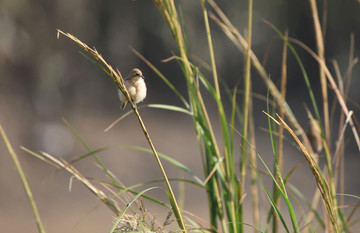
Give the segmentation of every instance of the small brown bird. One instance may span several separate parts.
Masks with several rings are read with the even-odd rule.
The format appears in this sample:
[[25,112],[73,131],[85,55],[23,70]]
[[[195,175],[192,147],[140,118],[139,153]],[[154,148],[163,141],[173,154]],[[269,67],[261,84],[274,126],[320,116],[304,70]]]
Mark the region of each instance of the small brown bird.
[[[134,104],[137,108],[136,104],[143,101],[146,97],[147,91],[146,85],[144,79],[144,77],[142,73],[138,68],[134,68],[130,73],[124,80],[124,83]],[[128,101],[127,99],[119,89],[118,91],[119,97],[122,103],[121,109],[125,108]]]

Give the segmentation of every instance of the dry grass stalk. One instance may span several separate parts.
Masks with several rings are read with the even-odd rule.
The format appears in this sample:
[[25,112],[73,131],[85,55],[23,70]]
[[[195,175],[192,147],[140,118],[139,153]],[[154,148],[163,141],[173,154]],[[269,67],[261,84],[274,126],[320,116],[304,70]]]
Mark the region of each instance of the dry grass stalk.
[[[298,122],[295,116],[286,101],[283,101],[282,96],[280,92],[268,75],[265,69],[261,63],[252,50],[250,50],[250,56],[252,65],[254,66],[269,89],[269,90],[275,101],[279,106],[283,104],[284,113],[289,120],[291,124],[295,129],[295,133],[300,137],[309,151],[312,152],[311,145],[307,137],[305,132],[301,126]],[[243,52],[247,49],[248,45],[247,41],[245,39],[233,25],[227,17],[213,0],[208,0],[209,3],[215,11],[220,18],[220,19],[216,16],[214,14],[210,14],[210,16],[219,26],[228,37],[241,52]]]
[[95,48],[93,49],[91,48],[87,45],[74,36],[69,33],[65,33],[58,29],[58,33],[57,36],[59,39],[59,34],[62,34],[70,39],[79,45],[83,50],[87,52],[95,59],[96,59],[105,71],[105,72],[109,74],[109,75],[117,85],[118,87],[122,92],[128,99],[132,106],[133,106],[133,104],[129,95],[125,87],[122,76],[119,70],[118,69],[116,73],[111,65],[110,65],[103,59],[102,55],[98,53],[98,52]]
[[[324,120],[325,136],[327,144],[330,145],[330,138],[331,130],[329,120],[328,94],[327,89],[327,83],[324,69],[320,64],[319,66],[319,70],[321,86],[323,101]],[[315,32],[316,37],[317,51],[319,58],[323,61],[325,61],[325,55],[323,31],[322,30],[318,14],[318,8],[317,10],[316,0],[310,0],[310,5],[311,7],[314,24]],[[326,12],[324,12],[324,15],[326,15]]]
[[308,163],[310,169],[315,179],[316,184],[321,195],[329,217],[333,225],[337,232],[341,232],[338,230],[337,215],[337,211],[334,207],[333,199],[331,194],[330,187],[325,179],[322,175],[320,170],[314,158],[294,132],[278,114],[277,115],[278,121],[271,116],[264,112],[267,115],[275,122],[279,125],[285,128],[294,140],[299,147],[304,157]]
[[[281,118],[284,118],[285,111],[284,108],[284,103],[286,98],[286,94],[287,72],[287,45],[285,41],[284,41],[283,45],[282,64],[281,75],[281,79],[280,90],[282,98],[282,102],[279,107],[279,113]],[[277,157],[279,171],[282,173],[283,167],[283,136],[284,138],[283,131],[283,127],[279,127],[278,144],[278,159]],[[277,232],[279,219],[277,215],[276,214],[273,218],[273,232]],[[280,198],[276,198],[276,204],[279,209],[280,207]],[[278,173],[276,173],[276,178],[278,183],[280,183],[280,179],[278,175]],[[288,30],[286,30],[284,35],[287,40],[288,37]],[[274,186],[274,195],[278,190],[275,184]]]
[[[292,38],[289,38],[289,42],[290,41],[299,45],[300,46],[310,54],[322,67],[330,84],[330,86],[333,90],[345,115],[348,116],[349,114],[349,110],[343,97],[332,75],[326,65],[324,61],[320,59],[320,57],[315,53],[310,48],[300,41]],[[350,125],[353,133],[354,134],[354,138],[357,144],[357,145],[360,152],[360,141],[359,136],[354,123],[358,122],[357,121],[354,115],[353,115],[350,121]],[[355,125],[357,126],[359,131],[360,131],[359,125]]]
[[93,193],[111,209],[117,215],[121,213],[121,212],[115,201],[108,196],[101,190],[99,189],[95,186],[85,177],[69,163],[63,160],[60,160],[49,154],[42,151],[42,155],[47,159],[55,163],[62,168],[63,168],[71,174],[82,183]]

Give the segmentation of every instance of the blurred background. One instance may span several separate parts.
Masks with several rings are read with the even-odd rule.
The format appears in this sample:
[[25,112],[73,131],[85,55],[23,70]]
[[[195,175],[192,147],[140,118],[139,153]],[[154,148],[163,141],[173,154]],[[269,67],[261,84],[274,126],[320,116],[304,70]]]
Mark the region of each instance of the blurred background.
[[[22,151],[20,145],[37,152],[44,151],[61,158],[71,160],[87,151],[61,120],[63,116],[76,129],[92,149],[110,147],[98,156],[127,186],[159,178],[161,174],[152,156],[145,153],[123,148],[113,148],[117,145],[133,145],[149,147],[134,116],[130,115],[105,134],[104,129],[130,108],[121,111],[116,87],[111,79],[100,69],[82,56],[77,45],[63,36],[57,39],[57,29],[71,33],[90,46],[94,46],[112,66],[118,68],[125,77],[132,68],[137,67],[143,71],[148,88],[148,96],[143,104],[157,103],[183,106],[165,84],[131,51],[130,47],[134,48],[151,62],[186,96],[186,88],[182,74],[175,61],[164,63],[163,60],[178,52],[171,34],[152,1],[111,0],[107,1],[83,0],[0,0],[0,121],[6,131],[26,173],[47,232],[108,232],[113,223],[113,213],[80,183],[74,180],[71,193],[68,188],[70,177],[65,171],[59,171]],[[298,39],[316,51],[315,39],[309,2],[301,0],[277,0],[273,1],[259,0],[254,2],[253,35],[253,50],[260,60],[268,56],[266,68],[275,83],[280,77],[282,41],[276,38],[273,30],[264,23],[263,18],[269,21],[282,31],[289,30],[289,36]],[[182,114],[155,109],[142,108],[140,112],[158,151],[177,159],[192,169],[196,175],[203,178],[201,160],[191,117]],[[325,5],[327,19],[325,43],[325,55],[330,69],[334,75],[333,60],[338,61],[341,73],[345,74],[349,61],[351,33],[355,39],[354,56],[360,56],[360,4],[357,0],[329,1],[317,1],[321,19]],[[0,228],[2,232],[37,232],[31,209],[17,173],[4,144],[0,141]],[[176,1],[183,11],[190,53],[198,58],[193,61],[211,81],[212,76],[198,60],[210,62],[200,1],[185,1]],[[231,88],[243,80],[243,59],[241,54],[216,25],[210,20],[219,78]],[[293,56],[288,54],[288,102],[303,127],[307,129],[307,119],[303,103],[309,104],[309,96],[300,69]],[[360,156],[351,133],[348,129],[346,135],[345,192],[360,196],[360,183],[359,176]],[[262,110],[266,109],[266,103],[254,99],[258,146],[257,151],[269,162],[272,156],[268,133],[261,129],[268,126]],[[241,33],[245,32],[247,21],[247,1],[224,0],[217,3]],[[184,207],[206,220],[208,216],[205,190],[185,186]],[[321,102],[317,63],[300,48],[295,46],[309,75],[317,102]],[[308,168],[303,164],[290,179],[309,197],[313,196],[314,181]],[[352,101],[349,106],[358,117],[360,94],[360,68],[357,64],[352,73],[352,83],[349,95]],[[105,179],[103,172],[88,159],[74,165],[87,176]],[[285,150],[285,172],[303,160],[299,152],[288,144]],[[267,88],[257,74],[253,72],[253,91],[265,96]],[[166,209],[147,203],[146,207],[162,222],[167,213]],[[171,177],[189,177],[165,161],[165,167]],[[206,98],[214,126],[218,121],[212,98]],[[337,135],[339,110],[337,105],[333,123],[333,141]],[[160,188],[149,193],[166,202],[166,196]],[[330,105],[334,99],[333,93],[329,91]],[[357,203],[352,199],[348,199],[349,204]],[[173,183],[178,194],[178,183]]]

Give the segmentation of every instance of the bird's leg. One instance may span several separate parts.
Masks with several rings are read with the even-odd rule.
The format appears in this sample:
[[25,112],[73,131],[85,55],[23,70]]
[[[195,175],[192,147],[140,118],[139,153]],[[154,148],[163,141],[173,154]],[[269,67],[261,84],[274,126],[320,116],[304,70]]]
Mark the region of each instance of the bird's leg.
[[135,101],[131,98],[131,99],[134,104],[135,110],[137,110],[137,104],[133,102]]

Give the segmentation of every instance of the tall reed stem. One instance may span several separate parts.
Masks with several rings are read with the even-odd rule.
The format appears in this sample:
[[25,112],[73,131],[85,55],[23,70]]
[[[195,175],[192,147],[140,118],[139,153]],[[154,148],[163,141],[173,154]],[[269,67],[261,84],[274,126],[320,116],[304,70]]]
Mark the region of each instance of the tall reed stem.
[[[252,22],[253,0],[248,0],[248,14],[247,37],[247,45],[245,53],[244,82],[244,88],[243,117],[242,132],[243,136],[241,150],[240,178],[241,185],[240,194],[240,200],[242,200],[245,192],[244,190],[245,188],[246,163],[246,153],[247,143],[245,139],[248,137],[249,119],[250,102],[251,84],[251,60],[250,53],[251,49],[252,31]],[[239,204],[239,222],[243,222],[244,219],[243,204]],[[244,225],[240,224],[240,232],[244,232],[243,226]]]
[[[282,102],[279,106],[279,116],[284,119],[284,105],[286,97],[286,93],[287,73],[287,68],[286,64],[287,56],[287,46],[286,42],[288,38],[288,31],[286,30],[284,35],[285,39],[283,43],[282,65],[281,76],[281,83],[280,90],[282,98]],[[283,127],[279,127],[278,146],[278,151],[277,156],[278,166],[280,173],[282,173],[283,163],[283,131],[284,131]],[[280,207],[280,198],[276,198],[276,193],[279,191],[276,185],[274,185],[274,192],[273,196],[276,204],[279,209]],[[277,232],[278,227],[278,216],[274,214],[273,221],[273,232]],[[279,177],[277,173],[275,173],[276,181],[276,183],[280,181]],[[276,170],[275,168],[274,171]]]
[[[330,146],[330,133],[331,135],[330,129],[331,131],[329,120],[328,94],[327,89],[327,82],[325,72],[322,66],[319,63],[319,71],[321,86],[323,101],[323,112],[324,120],[325,138],[328,146],[329,144]],[[316,0],[309,0],[310,2],[312,13],[314,24],[316,40],[317,48],[317,52],[320,59],[325,62],[324,47],[324,39],[318,14],[318,8],[317,10]],[[325,11],[324,14],[326,13]]]

